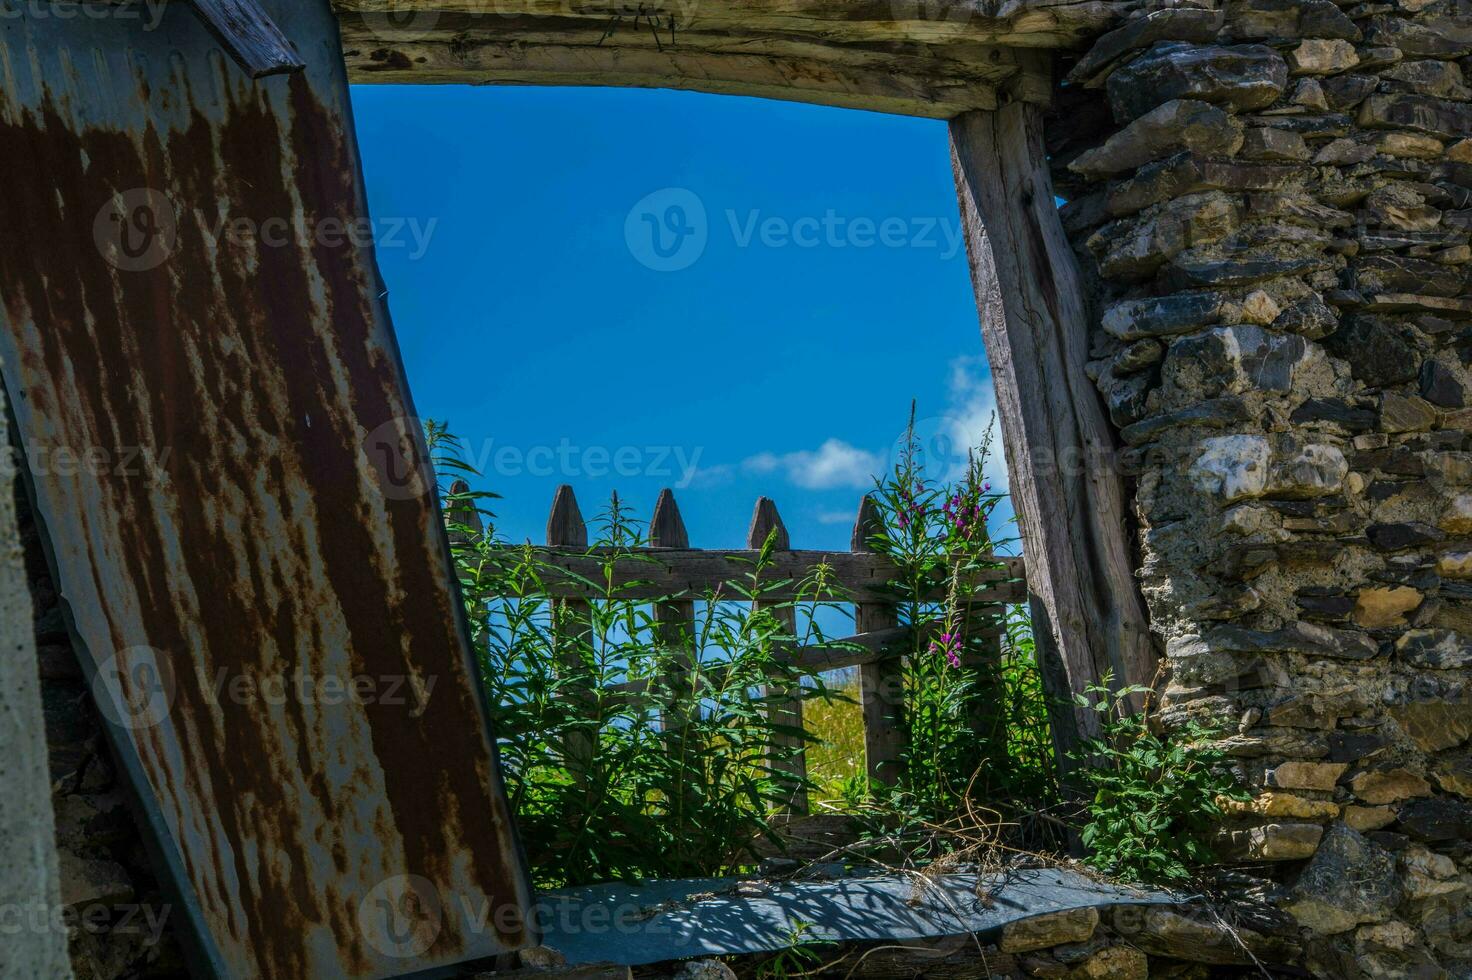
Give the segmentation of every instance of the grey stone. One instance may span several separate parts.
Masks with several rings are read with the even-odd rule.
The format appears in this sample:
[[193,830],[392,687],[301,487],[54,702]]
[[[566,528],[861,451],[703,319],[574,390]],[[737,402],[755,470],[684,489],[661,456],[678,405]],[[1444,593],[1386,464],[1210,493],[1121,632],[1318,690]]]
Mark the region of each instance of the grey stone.
[[1440,529],[1422,522],[1372,524],[1366,530],[1366,535],[1373,546],[1382,551],[1397,551],[1428,546],[1444,540],[1446,536]]
[[1272,161],[1300,162],[1310,159],[1311,153],[1303,137],[1291,131],[1266,127],[1258,127],[1247,131],[1240,150],[1243,157],[1250,159]]
[[1242,434],[1209,438],[1202,441],[1199,454],[1190,466],[1187,475],[1196,489],[1212,495],[1224,504],[1262,496],[1267,488],[1271,447],[1264,436]]
[[1472,53],[1472,18],[1465,16],[1445,15],[1412,19],[1382,15],[1370,18],[1368,24],[1369,38],[1373,44],[1393,46],[1408,57],[1446,59],[1462,57]]
[[1472,665],[1472,644],[1468,644],[1455,631],[1443,629],[1422,629],[1408,631],[1395,643],[1398,657],[1410,664],[1433,669],[1456,669]]
[[1152,339],[1146,339],[1132,343],[1115,355],[1111,363],[1111,368],[1116,375],[1123,376],[1137,372],[1159,362],[1164,357],[1164,348],[1159,342]]
[[1375,317],[1360,315],[1348,318],[1324,343],[1332,354],[1348,362],[1353,376],[1373,388],[1408,381],[1417,376],[1419,362],[1415,349],[1390,325]]
[[1166,413],[1143,420],[1121,430],[1120,437],[1127,445],[1138,446],[1169,430],[1186,427],[1200,427],[1220,429],[1249,421],[1250,415],[1242,399],[1237,397],[1228,397],[1209,400],[1179,411]]
[[1326,79],[1321,84],[1321,90],[1330,109],[1336,112],[1343,112],[1358,105],[1375,90],[1378,84],[1378,78],[1370,75],[1350,73]]
[[1138,117],[1166,101],[1178,98],[1191,98],[1246,110],[1263,108],[1275,102],[1287,86],[1288,74],[1287,64],[1276,51],[1261,44],[1230,47],[1202,46],[1181,42],[1159,42],[1110,76],[1106,87],[1116,120],[1124,122]]
[[1330,264],[1326,257],[1307,256],[1298,258],[1262,257],[1258,258],[1222,258],[1189,250],[1171,260],[1166,282],[1171,288],[1186,289],[1197,287],[1249,285],[1281,277],[1302,275],[1327,268]]
[[1110,188],[1106,203],[1107,210],[1113,217],[1132,214],[1159,202],[1197,192],[1213,190],[1241,191],[1282,191],[1295,180],[1306,176],[1307,168],[1278,164],[1252,163],[1206,158],[1184,152],[1141,168],[1132,178],[1122,181]]
[[1346,227],[1354,223],[1354,215],[1349,212],[1329,207],[1306,194],[1266,193],[1254,193],[1247,196],[1249,215],[1260,218],[1277,218],[1312,226],[1332,229]]
[[1357,65],[1359,60],[1353,45],[1346,40],[1309,38],[1303,41],[1295,48],[1287,52],[1286,58],[1291,75],[1330,75],[1345,71]]
[[1069,73],[1067,81],[1093,89],[1102,85],[1109,69],[1124,55],[1150,46],[1158,41],[1177,41],[1205,43],[1213,39],[1223,23],[1222,12],[1187,8],[1173,8],[1154,11],[1100,37]]
[[1243,130],[1241,122],[1219,107],[1195,99],[1174,99],[1147,112],[1110,137],[1103,145],[1085,152],[1068,165],[1070,170],[1090,179],[1097,179],[1136,169],[1143,165],[1182,150],[1187,150],[1206,155],[1233,155],[1242,146]]
[[1460,295],[1466,284],[1465,276],[1460,270],[1433,262],[1401,255],[1377,254],[1358,257],[1352,264],[1353,281],[1357,289],[1366,294],[1382,292],[1412,292],[1451,297]]
[[1420,389],[1424,397],[1432,403],[1445,408],[1462,408],[1467,404],[1464,386],[1451,369],[1432,357],[1423,363],[1420,375]]
[[1290,421],[1296,424],[1305,424],[1317,422],[1332,422],[1350,432],[1359,432],[1368,431],[1376,427],[1378,418],[1375,412],[1368,409],[1358,408],[1341,399],[1310,399],[1297,408],[1290,417]]
[[1299,621],[1277,630],[1264,631],[1235,626],[1218,627],[1207,634],[1206,641],[1211,649],[1236,653],[1301,653],[1307,656],[1351,660],[1367,660],[1378,656],[1379,646],[1365,634],[1351,630],[1337,629],[1319,624]]
[[1401,128],[1446,139],[1459,138],[1472,131],[1472,105],[1447,101],[1428,96],[1412,94],[1387,94],[1377,93],[1369,96],[1360,106],[1358,121],[1360,125],[1369,128]]
[[1314,296],[1300,301],[1285,309],[1274,321],[1273,327],[1279,330],[1296,333],[1310,339],[1318,340],[1330,335],[1338,328],[1339,322],[1337,314],[1318,297]]
[[1419,397],[1387,392],[1382,395],[1380,409],[1381,430],[1390,433],[1402,433],[1427,431],[1433,426],[1437,417],[1436,412],[1430,403]]
[[1400,827],[1416,839],[1429,843],[1448,841],[1464,841],[1472,838],[1472,804],[1445,796],[1412,800],[1402,805],[1398,812],[1398,822]]
[[1409,93],[1457,101],[1467,101],[1472,98],[1472,90],[1467,87],[1461,70],[1456,63],[1436,60],[1403,61],[1381,73],[1382,89],[1388,92]]
[[1247,39],[1305,37],[1354,40],[1360,39],[1360,32],[1353,22],[1329,0],[1228,0],[1226,6],[1228,31],[1233,37]]
[[1302,337],[1277,333],[1249,324],[1217,328],[1176,341],[1169,349],[1162,369],[1163,381],[1193,395],[1213,397],[1229,393],[1240,393],[1251,388],[1286,393],[1292,390],[1294,372],[1308,357],[1308,344]]
[[1108,391],[1106,401],[1111,420],[1116,427],[1124,427],[1140,420],[1147,412],[1147,397],[1152,386],[1152,378],[1148,375],[1136,374],[1117,381]]
[[1333,824],[1323,838],[1311,861],[1293,888],[1286,907],[1300,924],[1320,934],[1333,934],[1346,931],[1361,923],[1386,921],[1404,895],[1393,855],[1361,834],[1341,824]]
[[1327,112],[1330,108],[1319,79],[1309,77],[1300,79],[1294,87],[1289,101],[1294,105],[1301,106],[1314,111]]
[[1145,338],[1187,333],[1202,326],[1216,322],[1222,312],[1223,300],[1218,293],[1183,293],[1166,296],[1123,301],[1107,309],[1102,319],[1102,326],[1110,334],[1122,340],[1131,341]]

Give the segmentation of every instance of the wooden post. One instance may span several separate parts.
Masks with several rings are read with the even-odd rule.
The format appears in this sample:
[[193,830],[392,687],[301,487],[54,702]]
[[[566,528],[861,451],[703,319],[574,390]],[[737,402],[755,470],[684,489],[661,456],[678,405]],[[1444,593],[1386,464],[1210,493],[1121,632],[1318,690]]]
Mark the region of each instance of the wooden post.
[[[789,535],[773,501],[766,497],[760,497],[756,504],[747,536],[747,547],[754,550],[761,549],[772,534],[776,533],[775,550],[786,551],[791,548]],[[771,699],[786,694],[791,697],[772,701],[767,708],[770,724],[795,729],[803,729],[803,706],[800,690],[793,690],[790,686],[781,688],[766,687],[763,694]],[[771,761],[775,770],[787,773],[802,783],[806,783],[807,771],[804,739],[797,735],[777,735],[774,740],[777,753]],[[771,608],[772,615],[778,619],[789,636],[795,636],[795,611],[789,603],[781,608]],[[809,807],[806,786],[799,788],[789,802],[789,813],[796,815],[807,815]],[[764,604],[757,600],[754,607],[761,608]]]
[[[473,501],[452,501],[445,509],[446,519],[451,523],[463,525],[471,530],[467,532],[453,528],[449,529],[449,536],[452,543],[457,545],[472,544],[484,534],[484,523]],[[451,483],[450,494],[452,498],[471,493],[471,489],[468,483],[462,479],[456,479]]]
[[[553,638],[555,654],[566,678],[576,678],[585,673],[581,652],[591,639],[590,607],[587,602],[575,599],[553,600]],[[562,484],[556,492],[546,528],[546,543],[553,547],[563,546],[585,548],[588,544],[587,528],[571,486]],[[596,746],[596,729],[590,726],[589,730],[576,730],[571,733],[564,748],[567,766],[576,784],[586,785]],[[586,685],[573,681],[568,693],[576,712],[585,717],[590,715],[595,693]]]
[[[887,785],[896,785],[901,775],[902,760],[907,741],[903,709],[903,672],[900,660],[895,658],[862,665],[860,669],[861,704],[864,728],[866,770],[870,778]],[[856,603],[855,608],[855,631],[860,634],[893,628],[898,625],[898,609],[891,603]],[[851,540],[851,552],[870,552],[874,550],[870,538],[882,530],[878,508],[872,497],[866,495],[861,502]]]
[[[653,604],[654,637],[657,644],[672,654],[672,664],[665,678],[666,683],[674,693],[688,690],[694,663],[694,600],[664,600]],[[661,491],[651,519],[649,538],[652,548],[689,548],[689,538],[672,491],[667,488]],[[666,707],[665,722],[667,726],[681,727],[684,723],[683,709],[673,702]]]
[[950,121],[952,159],[982,329],[996,390],[1011,488],[1021,528],[1036,641],[1044,677],[1056,677],[1047,660],[1061,661],[1069,690],[1049,692],[1065,700],[1052,721],[1061,765],[1080,734],[1095,734],[1098,722],[1092,711],[1067,707],[1071,697],[1112,669],[1117,684],[1151,683],[1157,660],[1134,570],[1126,525],[1126,494],[1100,397],[1085,372],[1090,321],[1087,302],[1074,257],[1059,220],[1042,137],[1042,113],[1038,106],[1014,103],[997,110],[967,112]]

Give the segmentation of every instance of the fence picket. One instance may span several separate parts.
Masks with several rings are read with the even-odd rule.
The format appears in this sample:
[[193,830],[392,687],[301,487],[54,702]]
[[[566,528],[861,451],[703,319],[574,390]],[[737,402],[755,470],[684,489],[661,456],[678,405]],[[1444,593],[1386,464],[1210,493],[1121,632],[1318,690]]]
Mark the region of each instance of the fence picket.
[[[688,687],[695,660],[694,639],[694,601],[685,599],[656,601],[651,607],[655,642],[673,654],[666,681],[672,690],[683,690]],[[689,549],[689,538],[672,491],[666,488],[661,491],[650,522],[649,541],[652,548]],[[665,720],[668,726],[683,727],[684,720],[672,705],[668,705]]]
[[[899,782],[901,762],[907,739],[903,713],[903,674],[900,659],[894,658],[860,666],[861,703],[864,726],[866,769],[869,777],[887,785],[895,785]],[[898,624],[898,611],[893,603],[864,602],[855,604],[855,629],[859,634],[895,628]],[[851,552],[874,552],[870,538],[882,530],[881,517],[876,503],[871,495],[866,495],[861,502],[851,541]]]
[[[747,548],[760,550],[775,531],[774,551],[790,551],[789,534],[782,521],[774,501],[762,496],[756,503],[747,537]],[[789,697],[772,701],[767,708],[768,718],[773,725],[802,730],[804,724],[801,694],[789,685],[780,687],[764,687],[763,694],[769,698]],[[792,775],[800,782],[806,782],[807,770],[804,738],[796,735],[776,735],[772,768]],[[787,635],[795,636],[796,616],[793,606],[757,600],[754,608],[768,608],[781,623]],[[808,811],[807,789],[799,788],[790,800],[788,813],[804,816]]]
[[[473,500],[456,500],[448,506],[445,514],[447,522],[464,526],[470,529],[470,534],[463,530],[449,529],[449,537],[453,544],[469,544],[480,538],[484,533],[484,524]],[[450,497],[459,497],[472,492],[469,485],[464,479],[456,479],[450,484]]]
[[[591,638],[590,605],[579,599],[555,599],[553,603],[553,634],[554,652],[568,684],[566,694],[579,705],[577,718],[590,718],[596,693],[591,688],[572,679],[584,675],[581,651]],[[546,528],[546,543],[553,547],[587,548],[588,543],[587,528],[571,486],[562,484],[556,492]],[[578,784],[585,784],[592,766],[596,742],[596,730],[570,732],[565,749],[567,766],[572,777]]]

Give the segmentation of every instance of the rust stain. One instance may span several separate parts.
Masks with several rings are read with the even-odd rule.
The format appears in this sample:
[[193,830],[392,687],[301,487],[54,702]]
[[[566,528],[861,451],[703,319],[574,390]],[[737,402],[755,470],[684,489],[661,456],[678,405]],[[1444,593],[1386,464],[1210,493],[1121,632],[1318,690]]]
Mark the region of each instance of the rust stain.
[[[110,76],[111,88],[48,76],[33,99],[0,89],[0,156],[11,179],[0,208],[8,243],[0,254],[0,355],[32,463],[57,447],[142,450],[155,469],[138,475],[37,471],[34,486],[81,642],[98,664],[136,665],[138,647],[160,651],[172,680],[172,706],[162,723],[126,732],[213,951],[229,977],[384,977],[491,954],[526,942],[526,884],[431,496],[383,495],[361,455],[364,434],[412,414],[392,336],[379,305],[371,254],[340,238],[311,236],[279,247],[218,235],[228,221],[263,229],[272,218],[311,230],[365,213],[340,67],[253,86],[220,63],[204,34],[181,72],[167,50],[147,53],[168,75]],[[114,195],[137,188],[159,189],[172,201],[178,234],[166,261],[138,272],[115,269],[94,245],[94,221]],[[379,883],[406,874],[431,883],[443,905],[431,943],[406,957],[386,953],[364,932],[359,911]],[[325,695],[270,698],[267,685],[304,676],[398,683],[399,697],[329,703]],[[78,92],[152,109],[141,127],[87,123]],[[4,26],[0,44],[9,71],[18,63],[15,25]],[[411,679],[434,682],[427,701],[416,703]],[[94,60],[72,55],[65,74],[74,76]],[[102,43],[144,42],[116,28]],[[514,910],[482,921],[482,908]],[[282,11],[288,24],[313,18]]]

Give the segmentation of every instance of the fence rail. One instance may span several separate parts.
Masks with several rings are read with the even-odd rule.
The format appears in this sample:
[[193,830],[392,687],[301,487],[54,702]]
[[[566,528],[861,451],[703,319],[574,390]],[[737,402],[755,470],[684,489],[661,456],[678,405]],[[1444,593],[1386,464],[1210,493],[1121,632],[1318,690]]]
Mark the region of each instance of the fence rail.
[[[930,630],[936,625],[901,626],[897,615],[900,592],[893,586],[901,571],[889,558],[870,549],[880,516],[871,496],[861,502],[848,551],[794,550],[773,500],[759,498],[747,534],[747,549],[719,550],[692,548],[672,491],[662,490],[650,523],[650,546],[632,549],[588,548],[587,529],[571,487],[562,485],[554,498],[544,546],[496,546],[509,562],[529,548],[539,565],[539,593],[555,602],[558,635],[586,629],[588,602],[609,598],[651,601],[658,642],[684,653],[674,659],[676,672],[721,670],[719,663],[701,669],[693,646],[695,602],[713,596],[739,602],[747,597],[734,589],[736,583],[748,584],[763,544],[775,532],[775,549],[762,573],[757,604],[768,606],[810,597],[801,588],[819,565],[826,565],[836,593],[822,601],[853,603],[856,633],[848,637],[815,644],[794,644],[781,658],[786,665],[819,672],[858,667],[867,774],[883,783],[895,783],[905,746],[900,677],[903,655],[914,648],[913,629]],[[996,555],[995,566],[974,572],[965,583],[969,637],[989,641],[979,657],[998,656],[1004,606],[1027,600],[1022,559]],[[794,691],[776,690],[769,709],[774,723],[802,728],[802,701]],[[482,524],[472,507],[452,506],[449,519],[478,533]],[[783,751],[773,762],[799,777],[806,775],[805,755]],[[938,579],[921,600],[939,602],[946,598],[946,584]],[[614,690],[641,691],[653,686],[647,679],[615,685]],[[807,799],[799,794],[788,806],[794,817],[807,813]],[[468,485],[456,480],[451,495],[469,493]],[[775,610],[790,619],[793,609]]]

